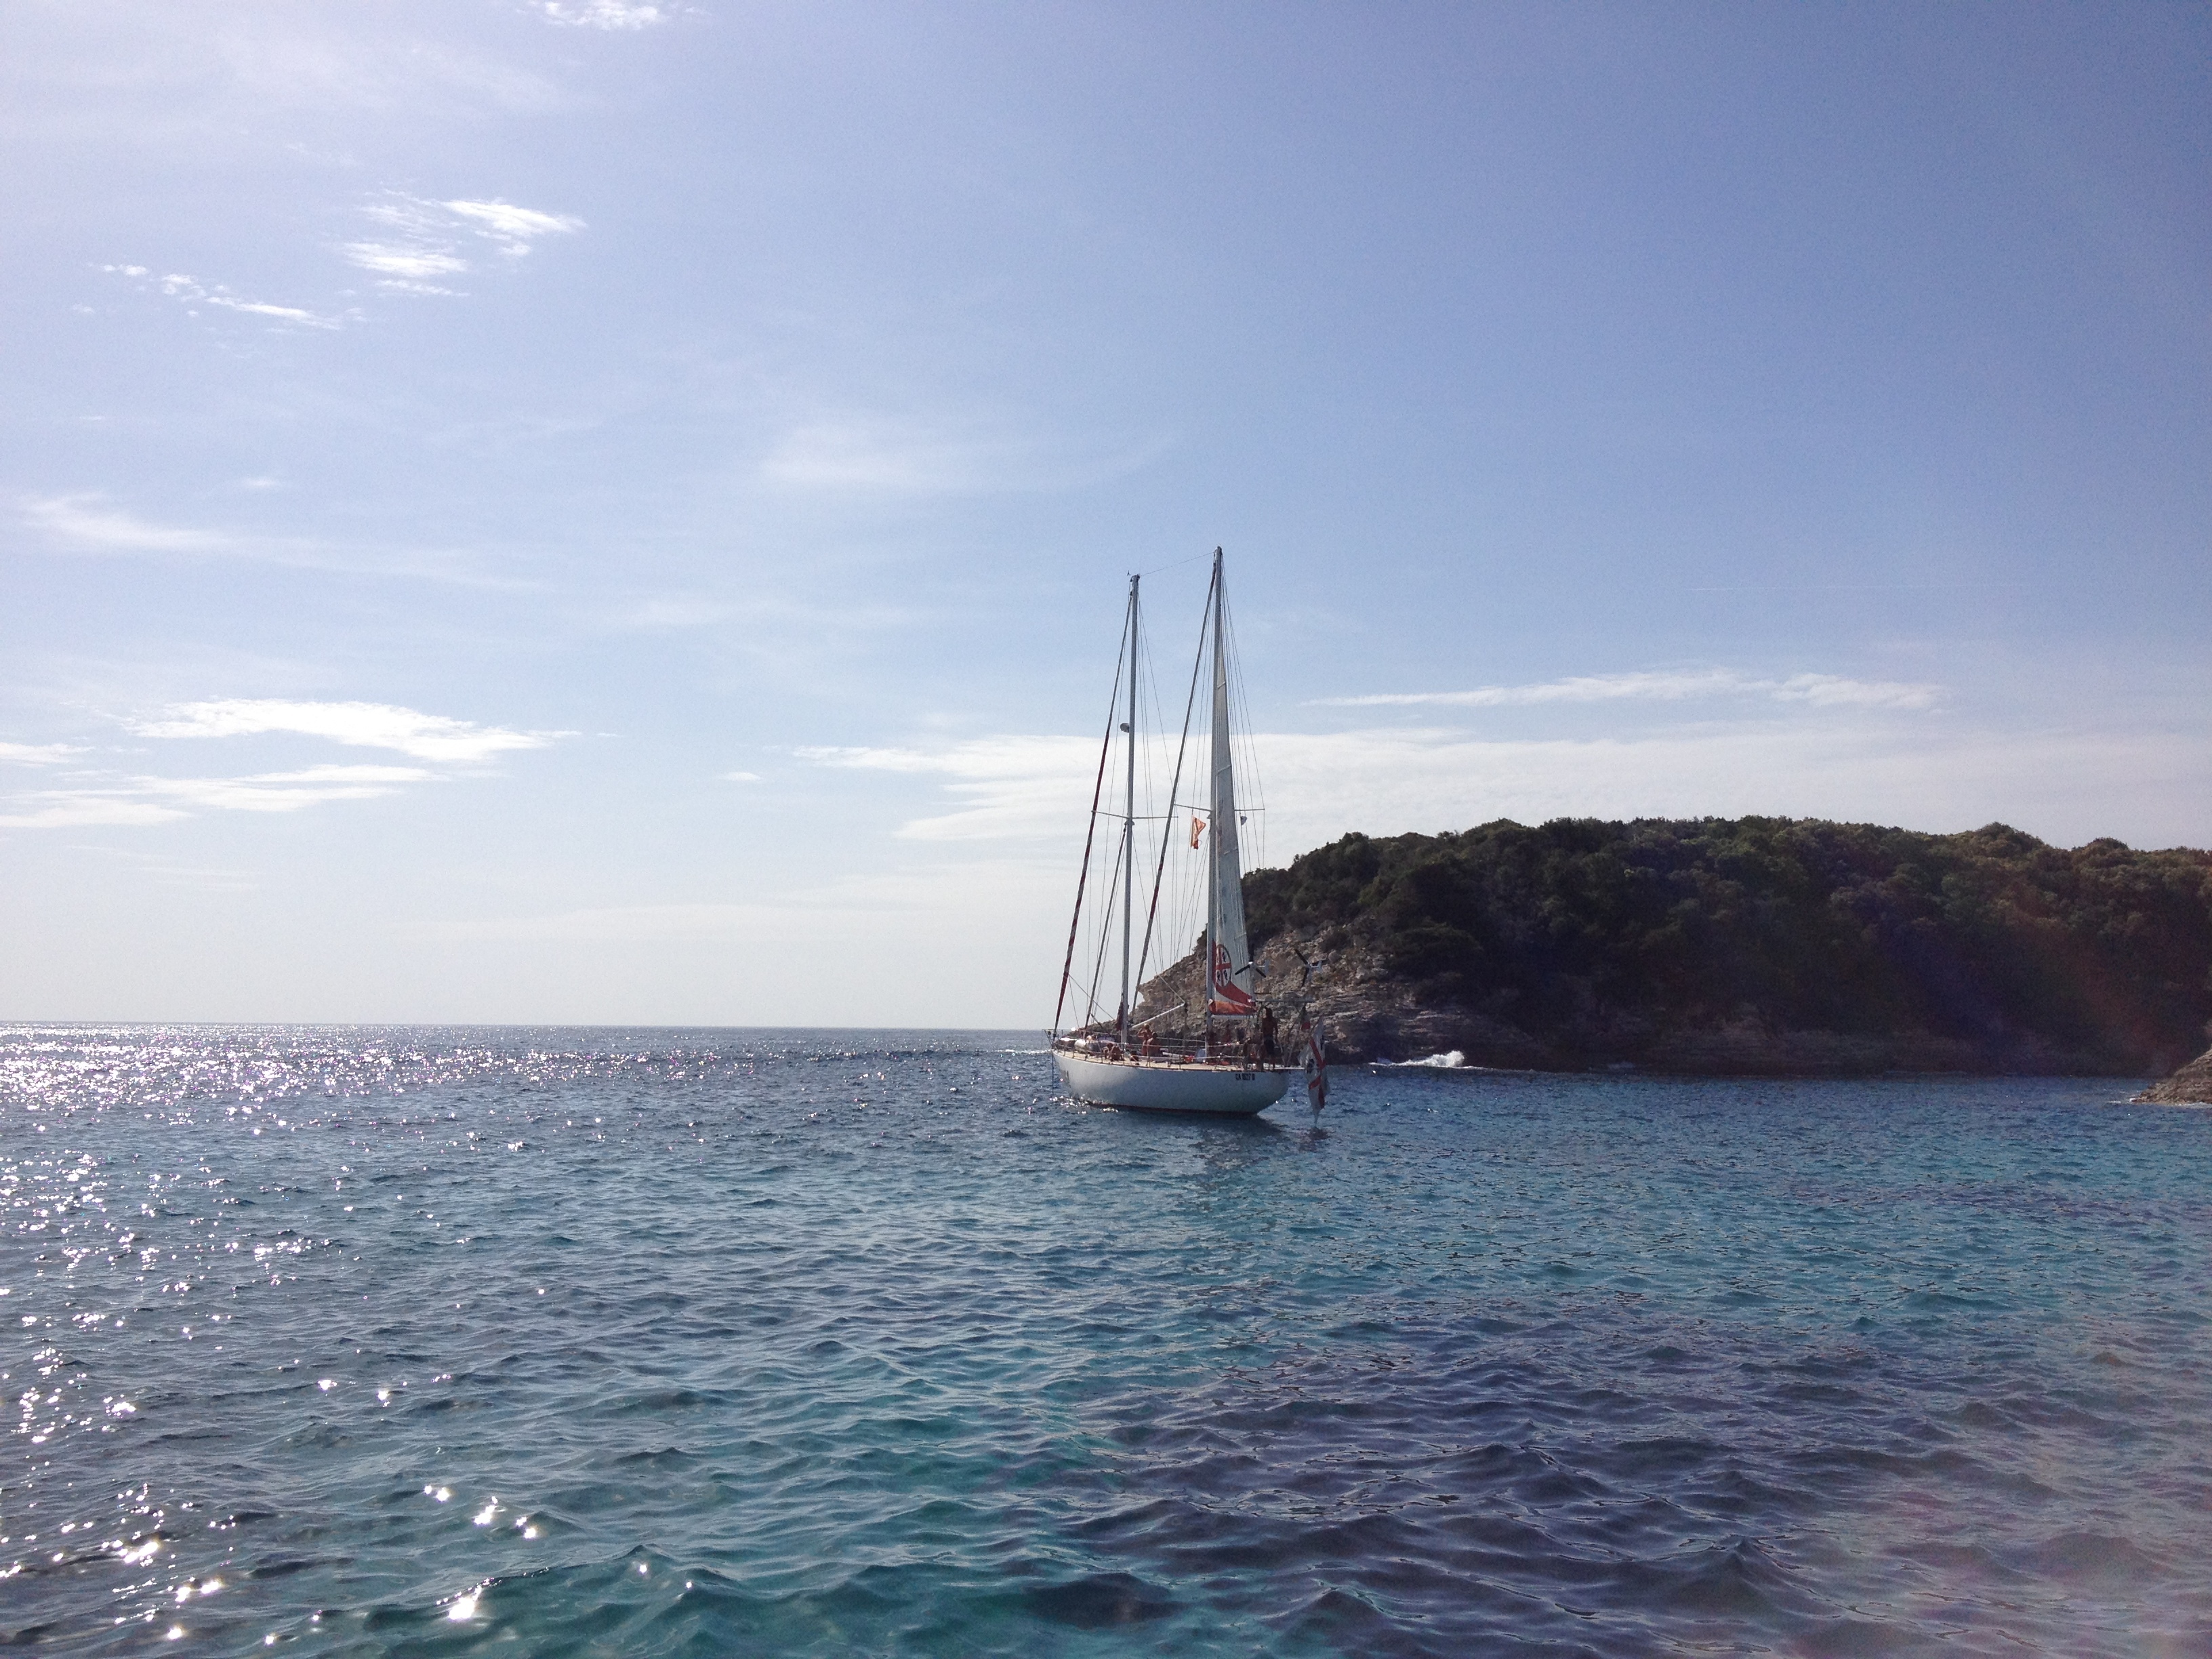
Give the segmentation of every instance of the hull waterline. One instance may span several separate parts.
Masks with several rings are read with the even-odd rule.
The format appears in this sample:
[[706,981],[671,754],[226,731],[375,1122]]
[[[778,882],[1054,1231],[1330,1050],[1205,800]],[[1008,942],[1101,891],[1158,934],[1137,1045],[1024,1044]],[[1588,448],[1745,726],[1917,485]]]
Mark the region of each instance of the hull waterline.
[[1088,1103],[1148,1111],[1247,1115],[1261,1112],[1283,1097],[1295,1073],[1281,1066],[1254,1066],[1243,1069],[1223,1066],[1108,1059],[1055,1050],[1053,1058],[1063,1082],[1072,1095]]

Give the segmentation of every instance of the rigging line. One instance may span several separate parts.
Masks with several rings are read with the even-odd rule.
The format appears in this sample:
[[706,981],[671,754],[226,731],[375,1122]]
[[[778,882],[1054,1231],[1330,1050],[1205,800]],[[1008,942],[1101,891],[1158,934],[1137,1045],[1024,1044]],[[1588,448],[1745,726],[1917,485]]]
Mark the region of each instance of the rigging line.
[[1114,864],[1107,878],[1106,890],[1108,896],[1106,908],[1098,933],[1098,948],[1093,969],[1085,1024],[1087,1027],[1097,1023],[1098,990],[1103,981],[1103,963],[1111,939],[1112,895],[1115,882],[1121,869],[1122,847],[1117,842]]
[[1133,573],[1142,577],[1148,578],[1165,571],[1179,568],[1185,565],[1211,556],[1209,553],[1202,552],[1182,560],[1175,561],[1150,571]]
[[[1194,653],[1190,687],[1164,821],[1172,823],[1191,722],[1200,667],[1204,662],[1206,611],[1202,611],[1198,650]],[[1138,980],[1140,986],[1157,915],[1168,848],[1174,838],[1171,833],[1163,831],[1144,938],[1144,946],[1139,954]],[[1213,583],[1210,578],[1207,599],[1209,611],[1213,599]]]
[[1128,621],[1126,617],[1122,638],[1117,645],[1116,670],[1094,790],[1094,799],[1066,950],[1053,1026],[1055,1035],[1059,1030],[1060,1015],[1064,1008],[1090,864],[1097,821],[1097,809],[1103,790],[1103,779],[1114,732],[1115,708],[1121,689],[1121,649],[1127,643]]
[[1086,1000],[1086,1006],[1095,1006],[1096,999],[1096,988],[1085,985],[1080,981],[1075,981],[1075,988]]

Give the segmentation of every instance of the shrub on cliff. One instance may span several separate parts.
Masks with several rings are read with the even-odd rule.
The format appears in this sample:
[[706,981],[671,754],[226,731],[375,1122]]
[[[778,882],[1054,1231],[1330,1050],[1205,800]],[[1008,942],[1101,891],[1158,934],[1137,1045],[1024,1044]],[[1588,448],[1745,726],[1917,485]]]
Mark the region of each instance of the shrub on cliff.
[[1749,1015],[1776,1027],[1875,1035],[1911,1030],[1962,1040],[1991,1054],[2032,1042],[2120,1069],[2164,1070],[2203,1047],[2212,1012],[2212,854],[2187,849],[2140,853],[2109,839],[2060,849],[2002,824],[1948,836],[1826,821],[1753,817],[1734,820],[1558,820],[1534,829],[1504,820],[1462,833],[1375,838],[1354,835],[1246,879],[1246,909],[1255,948],[1278,932],[1349,927],[1375,944],[1390,972],[1418,984],[1425,996],[1488,1008],[1535,1032],[1612,1011],[1669,1026],[1704,1026]]

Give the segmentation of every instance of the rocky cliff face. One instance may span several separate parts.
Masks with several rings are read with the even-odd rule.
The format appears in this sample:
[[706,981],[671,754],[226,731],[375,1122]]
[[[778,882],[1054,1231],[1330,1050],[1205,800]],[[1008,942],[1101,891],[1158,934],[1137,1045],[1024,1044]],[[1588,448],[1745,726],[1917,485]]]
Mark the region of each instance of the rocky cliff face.
[[[1476,1064],[1565,1069],[1630,1066],[1687,1073],[1858,1073],[1910,1070],[2146,1076],[2165,1072],[2202,1047],[2212,1026],[2212,854],[2199,849],[2136,850],[2109,840],[2058,848],[2002,824],[1949,836],[1814,820],[1750,818],[1489,824],[1442,836],[1350,836],[1245,878],[1246,911],[1267,999],[1285,1016],[1306,1007],[1324,1020],[1342,1056],[1407,1059],[1458,1049]],[[1146,1013],[1179,1006],[1185,1029],[1197,1018],[1194,956],[1147,984]]]
[[2209,1051],[2133,1098],[2139,1103],[2170,1104],[2212,1104],[2212,1051]]
[[[1388,964],[1389,942],[1357,926],[1279,935],[1255,955],[1264,971],[1260,994],[1291,1024],[1302,1010],[1323,1023],[1331,1057],[1352,1061],[1413,1059],[1458,1050],[1472,1066],[1545,1070],[1580,1070],[1623,1066],[1673,1073],[1714,1075],[1867,1075],[1895,1070],[2037,1074],[2109,1072],[2108,1061],[2023,1034],[1995,1047],[1913,1030],[1874,1036],[1778,1026],[1748,1006],[1711,1021],[1671,1023],[1632,1012],[1590,1007],[1559,1026],[1532,1032],[1512,1021],[1505,1010],[1444,995],[1392,973]],[[1139,1015],[1148,1018],[1171,1006],[1182,1011],[1161,1024],[1163,1031],[1198,1029],[1201,989],[1199,954],[1195,951],[1141,987]]]

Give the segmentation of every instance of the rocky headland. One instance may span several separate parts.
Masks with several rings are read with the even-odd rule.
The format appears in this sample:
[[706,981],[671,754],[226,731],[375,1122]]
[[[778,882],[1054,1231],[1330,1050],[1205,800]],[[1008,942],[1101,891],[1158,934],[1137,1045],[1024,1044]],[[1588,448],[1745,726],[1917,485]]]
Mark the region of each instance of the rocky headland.
[[[1408,1059],[1458,1049],[1471,1065],[1565,1070],[1613,1066],[1694,1073],[1863,1074],[1893,1071],[2156,1076],[2203,1046],[2212,1017],[2212,854],[2191,848],[2141,853],[2110,839],[2061,849],[2002,825],[1949,836],[1820,820],[1748,819],[1490,824],[1460,834],[1373,838],[1355,835],[1245,879],[1246,902],[1263,997],[1287,1012],[1304,1006],[1326,1024],[1333,1054],[1346,1059]],[[1140,1015],[1177,1005],[1194,1016],[1200,988],[1196,951],[1144,985]]]
[[2212,1104],[2212,1051],[2209,1051],[2136,1096],[2135,1101],[2144,1103],[2174,1104]]

